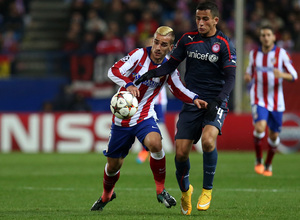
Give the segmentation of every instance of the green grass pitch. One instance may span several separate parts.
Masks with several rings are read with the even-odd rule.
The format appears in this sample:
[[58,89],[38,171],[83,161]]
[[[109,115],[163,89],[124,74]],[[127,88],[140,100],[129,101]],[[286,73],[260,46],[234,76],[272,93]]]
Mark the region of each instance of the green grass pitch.
[[164,205],[157,202],[154,181],[150,170],[149,163],[139,164],[135,162],[136,154],[131,154],[127,157],[121,170],[121,176],[115,187],[117,198],[106,206],[102,212],[91,212],[90,207],[99,196],[102,191],[102,181],[103,169],[106,159],[102,154],[93,153],[87,154],[24,154],[20,153],[0,154],[0,219],[116,219],[120,220],[133,219],[245,219],[300,219],[300,157],[299,153],[287,155],[276,154],[273,163],[273,177],[265,177],[254,173],[254,152],[228,152],[220,151],[214,185],[212,202],[210,209],[204,212],[197,211],[196,206],[202,185],[202,154],[192,153],[190,157],[191,165],[190,180],[195,190],[192,198],[193,208],[191,216],[181,216],[180,211],[180,193],[175,177],[174,154],[167,154],[167,168],[166,189],[177,199],[177,206],[167,209]]

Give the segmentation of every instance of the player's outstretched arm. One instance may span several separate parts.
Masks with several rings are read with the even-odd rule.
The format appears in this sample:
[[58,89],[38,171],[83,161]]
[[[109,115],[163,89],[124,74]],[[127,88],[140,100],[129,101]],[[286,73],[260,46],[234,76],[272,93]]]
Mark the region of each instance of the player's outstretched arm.
[[292,75],[288,73],[282,72],[278,69],[276,68],[275,67],[273,71],[275,78],[283,78],[285,80],[289,81],[293,81],[294,79]]
[[154,77],[160,77],[168,74],[173,72],[178,66],[180,63],[179,61],[172,58],[171,57],[168,61],[163,64],[158,68],[150,70],[142,75],[136,82],[135,80],[135,85],[139,85],[142,82],[150,79]]
[[150,70],[142,75],[136,82],[135,80],[135,85],[139,85],[140,83],[150,79],[154,77],[155,77],[155,75],[156,69],[151,69],[153,70]]

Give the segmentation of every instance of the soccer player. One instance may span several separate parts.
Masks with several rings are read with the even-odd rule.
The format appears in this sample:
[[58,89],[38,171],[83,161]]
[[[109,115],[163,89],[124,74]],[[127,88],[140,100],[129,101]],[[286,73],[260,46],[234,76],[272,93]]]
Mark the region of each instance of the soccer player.
[[184,87],[180,79],[178,71],[174,71],[171,75],[160,77],[156,77],[146,81],[138,86],[133,85],[138,78],[150,69],[156,68],[168,60],[164,57],[172,50],[175,36],[173,31],[170,27],[162,26],[157,29],[154,36],[152,47],[142,48],[133,50],[126,56],[114,64],[108,71],[108,75],[113,82],[120,86],[119,91],[128,91],[138,98],[139,103],[138,110],[132,118],[123,120],[113,116],[113,120],[108,147],[103,153],[107,158],[107,162],[104,169],[103,186],[103,191],[101,196],[93,205],[91,210],[102,210],[106,204],[116,198],[114,187],[120,176],[120,169],[126,156],[135,140],[135,136],[141,142],[146,149],[150,150],[150,166],[155,180],[156,188],[157,200],[168,208],[176,205],[176,200],[166,191],[164,186],[166,173],[165,154],[162,147],[161,134],[158,126],[156,122],[156,114],[154,110],[154,100],[166,82],[171,91],[176,97],[192,106],[197,106],[197,108],[206,108],[208,104],[204,101],[199,99],[197,94],[190,91]]
[[[282,82],[283,80],[294,81],[298,78],[297,73],[287,52],[282,48],[276,47],[275,42],[276,38],[273,30],[271,26],[264,26],[260,28],[260,34],[259,38],[261,43],[261,48],[251,51],[249,57],[249,64],[244,77],[245,81],[249,83],[253,78],[254,82],[251,86],[250,95],[252,110],[252,114],[254,126],[254,132],[253,132],[256,157],[256,164],[254,168],[256,173],[266,176],[272,176],[272,161],[277,148],[280,143],[279,132],[280,134],[282,123],[282,117],[285,107]],[[265,135],[265,130],[268,125],[268,150],[266,160],[263,166],[262,140]]]
[[175,136],[176,152],[175,160],[176,172],[176,177],[182,194],[181,201],[181,211],[183,215],[190,215],[192,210],[191,199],[193,188],[189,180],[189,173],[190,167],[189,154],[194,144],[202,137],[203,159],[203,181],[202,192],[198,200],[197,207],[199,211],[206,210],[210,207],[214,177],[216,169],[218,153],[216,147],[216,140],[218,135],[221,135],[221,129],[228,111],[227,105],[230,93],[234,86],[235,79],[236,63],[235,49],[229,38],[216,28],[219,18],[219,11],[217,5],[212,2],[203,2],[198,5],[196,9],[196,20],[197,30],[185,33],[179,40],[168,62],[156,69],[150,71],[142,76],[136,83],[137,84],[152,77],[160,77],[172,72],[185,58],[186,62],[185,82],[188,89],[198,94],[201,99],[208,102],[207,110],[195,108],[194,106],[184,104],[177,123],[177,132]]

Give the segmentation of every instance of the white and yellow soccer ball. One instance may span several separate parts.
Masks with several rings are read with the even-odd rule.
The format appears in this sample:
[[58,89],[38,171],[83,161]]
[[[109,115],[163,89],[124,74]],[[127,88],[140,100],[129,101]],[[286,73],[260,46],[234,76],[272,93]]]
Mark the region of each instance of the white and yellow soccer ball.
[[111,111],[117,118],[122,119],[128,119],[130,118],[137,112],[138,108],[138,102],[137,98],[127,91],[123,91],[116,93],[112,98],[110,103],[110,107]]

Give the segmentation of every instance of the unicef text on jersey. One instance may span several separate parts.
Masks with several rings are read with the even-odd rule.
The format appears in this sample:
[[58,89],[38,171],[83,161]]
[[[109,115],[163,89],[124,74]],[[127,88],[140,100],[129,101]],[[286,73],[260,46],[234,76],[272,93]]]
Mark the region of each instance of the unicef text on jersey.
[[187,57],[193,58],[201,60],[209,60],[211,62],[217,62],[219,58],[216,54],[208,54],[210,53],[203,54],[196,51],[197,52],[191,51],[187,51]]

